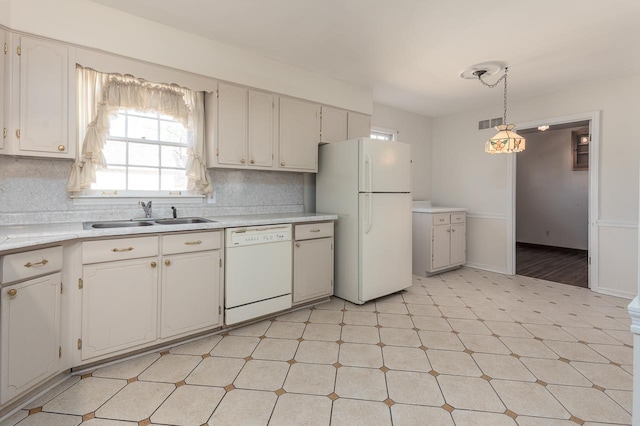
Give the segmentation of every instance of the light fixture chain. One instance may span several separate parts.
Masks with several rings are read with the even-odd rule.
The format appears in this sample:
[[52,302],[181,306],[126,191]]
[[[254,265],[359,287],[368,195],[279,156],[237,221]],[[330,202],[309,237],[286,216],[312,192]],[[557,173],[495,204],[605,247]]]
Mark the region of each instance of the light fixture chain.
[[504,107],[503,124],[507,126],[507,77],[508,67],[505,67],[504,76]]

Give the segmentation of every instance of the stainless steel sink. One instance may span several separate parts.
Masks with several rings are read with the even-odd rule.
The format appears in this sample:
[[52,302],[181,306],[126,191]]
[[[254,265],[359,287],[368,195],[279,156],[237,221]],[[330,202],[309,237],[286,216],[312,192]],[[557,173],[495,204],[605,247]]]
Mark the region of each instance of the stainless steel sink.
[[101,222],[84,222],[83,225],[84,229],[90,230],[91,229],[118,228],[129,227],[154,226],[154,222],[145,221],[105,221]]
[[162,225],[168,225],[191,224],[215,222],[214,221],[198,217],[186,217],[182,218],[170,218],[158,219],[153,222]]

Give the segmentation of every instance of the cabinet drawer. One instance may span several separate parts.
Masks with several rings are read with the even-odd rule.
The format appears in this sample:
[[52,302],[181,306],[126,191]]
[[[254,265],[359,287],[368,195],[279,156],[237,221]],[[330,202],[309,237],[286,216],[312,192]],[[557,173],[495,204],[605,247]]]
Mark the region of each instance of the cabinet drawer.
[[1,283],[7,283],[56,272],[62,270],[63,254],[63,250],[61,246],[50,248],[35,250],[7,255],[2,258],[2,265],[0,279]]
[[317,223],[300,225],[295,225],[295,240],[303,240],[317,238],[328,237],[333,236],[333,232],[334,226],[333,222],[325,222],[321,223]]
[[450,222],[450,213],[440,213],[438,214],[433,214],[433,225],[440,225],[449,224]]
[[466,214],[464,213],[452,213],[450,217],[451,217],[451,222],[452,224],[457,223],[464,223]]
[[221,233],[219,230],[214,232],[206,232],[188,233],[162,236],[163,247],[162,252],[164,254],[170,254],[192,252],[217,249],[221,248]]
[[158,253],[158,236],[147,237],[127,238],[84,242],[82,245],[82,260],[83,264],[121,260],[156,256]]

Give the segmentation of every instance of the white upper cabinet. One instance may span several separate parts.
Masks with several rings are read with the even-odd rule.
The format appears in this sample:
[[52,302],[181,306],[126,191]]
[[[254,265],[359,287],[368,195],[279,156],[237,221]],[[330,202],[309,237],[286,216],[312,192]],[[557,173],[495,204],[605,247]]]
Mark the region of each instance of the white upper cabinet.
[[365,138],[370,137],[371,131],[371,117],[367,115],[352,112],[348,112],[348,139]]
[[[215,155],[209,155],[209,165],[213,167],[246,168],[272,168],[273,164],[274,118],[274,99],[272,94],[220,82],[218,86],[217,113],[217,126],[207,124],[207,136],[208,146],[213,148]],[[211,108],[211,97],[207,103],[207,120],[216,120],[216,116]]]
[[247,89],[242,87],[219,83],[218,88],[218,141],[217,152],[218,163],[222,165],[244,165],[247,161]]
[[317,161],[319,137],[319,120],[320,106],[317,104],[285,97],[280,97],[279,110],[279,168],[284,169],[298,171],[317,172]]
[[272,94],[254,90],[248,90],[248,140],[249,162],[249,167],[266,167],[271,168],[273,164],[274,124],[274,98]]
[[11,48],[11,103],[9,112],[11,116],[3,153],[17,155],[66,158],[75,158],[75,62],[72,48],[66,45],[24,36],[13,35],[13,42]]
[[321,127],[320,142],[334,142],[347,140],[348,136],[348,130],[347,121],[348,113],[347,111],[325,106],[322,106],[321,111]]

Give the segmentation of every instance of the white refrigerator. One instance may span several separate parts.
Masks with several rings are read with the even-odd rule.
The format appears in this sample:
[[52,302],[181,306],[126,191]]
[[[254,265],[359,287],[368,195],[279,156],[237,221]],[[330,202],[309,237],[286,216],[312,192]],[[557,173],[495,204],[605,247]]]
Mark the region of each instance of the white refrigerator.
[[412,284],[412,232],[411,159],[410,145],[403,143],[362,138],[319,146],[319,168],[316,180],[316,211],[334,213],[339,216],[335,229],[335,271],[334,294],[343,299],[359,304],[405,289]]

